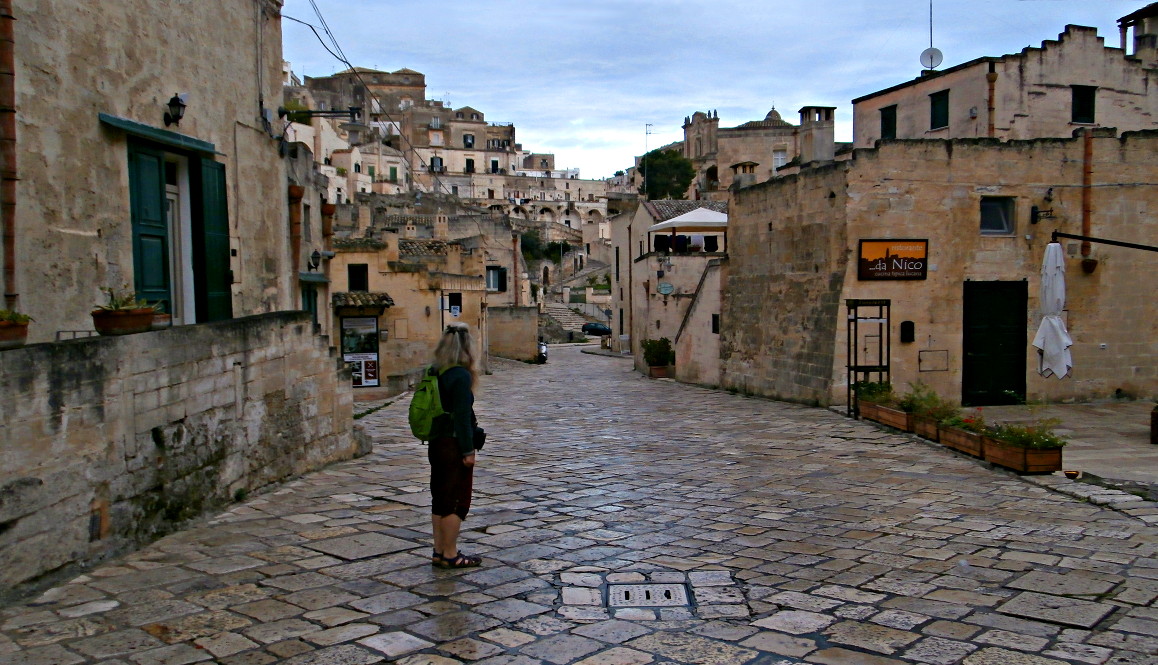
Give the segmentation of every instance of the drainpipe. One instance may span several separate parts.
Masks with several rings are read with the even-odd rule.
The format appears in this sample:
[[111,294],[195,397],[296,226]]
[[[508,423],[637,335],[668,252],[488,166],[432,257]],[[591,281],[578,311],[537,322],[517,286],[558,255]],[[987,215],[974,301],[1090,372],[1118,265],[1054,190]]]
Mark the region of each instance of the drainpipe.
[[512,236],[512,244],[513,258],[512,263],[514,298],[513,306],[518,308],[519,304],[520,286],[519,276],[520,272],[519,268],[520,250],[520,236],[515,232]]
[[988,114],[987,127],[987,136],[991,138],[995,137],[995,86],[998,76],[995,70],[995,63],[989,62],[989,70],[986,76],[988,91],[988,103],[987,110]]
[[[1091,233],[1092,192],[1093,154],[1092,132],[1088,129],[1083,129],[1083,162],[1082,185],[1082,235],[1088,237]],[[1087,240],[1081,242],[1081,256],[1089,257],[1091,253],[1091,243]]]
[[0,0],[0,218],[3,224],[3,269],[5,309],[17,309],[19,294],[16,289],[16,188],[18,179],[17,160],[14,22],[11,0]]

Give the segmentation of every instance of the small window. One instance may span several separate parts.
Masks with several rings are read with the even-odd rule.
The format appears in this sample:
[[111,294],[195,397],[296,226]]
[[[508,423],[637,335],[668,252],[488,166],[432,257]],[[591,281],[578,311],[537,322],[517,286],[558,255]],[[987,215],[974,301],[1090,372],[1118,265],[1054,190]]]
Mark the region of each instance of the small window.
[[984,235],[1008,235],[1014,233],[1014,221],[1015,197],[982,197],[980,204],[980,232]]
[[392,182],[397,182],[397,167],[391,166],[389,169],[389,180]]
[[1097,88],[1093,86],[1071,85],[1072,95],[1072,122],[1076,123],[1091,124],[1095,123],[1096,112],[1095,101]]
[[787,151],[783,149],[778,149],[773,151],[773,169],[777,169],[783,167],[787,162]]
[[896,139],[897,105],[891,105],[880,109],[880,139]]
[[368,264],[350,264],[347,266],[348,274],[348,290],[351,292],[365,292],[369,290],[368,279]]
[[355,163],[354,166],[354,172],[357,173],[361,173],[362,169],[360,163]]
[[493,174],[497,174],[499,171],[499,163],[497,159],[491,160],[490,167],[490,172]]
[[465,161],[465,169],[464,169],[466,173],[475,173],[475,160],[471,158],[467,158]]
[[486,287],[488,291],[506,292],[507,288],[507,272],[506,268],[495,266],[488,266],[486,269]]
[[715,334],[719,334],[720,330],[720,314],[712,314],[711,327],[711,332]]
[[944,90],[930,95],[930,129],[934,130],[948,127],[949,123],[949,90]]
[[463,134],[463,140],[464,148],[471,149],[474,147],[475,138],[473,134]]

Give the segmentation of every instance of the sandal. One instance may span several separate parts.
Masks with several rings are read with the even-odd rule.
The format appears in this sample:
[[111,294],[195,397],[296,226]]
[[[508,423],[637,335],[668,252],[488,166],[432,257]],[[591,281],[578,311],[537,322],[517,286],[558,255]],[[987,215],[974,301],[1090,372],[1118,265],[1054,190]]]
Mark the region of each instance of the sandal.
[[461,551],[453,558],[440,557],[438,562],[433,564],[444,568],[462,568],[477,567],[481,565],[482,561],[481,557],[465,555]]

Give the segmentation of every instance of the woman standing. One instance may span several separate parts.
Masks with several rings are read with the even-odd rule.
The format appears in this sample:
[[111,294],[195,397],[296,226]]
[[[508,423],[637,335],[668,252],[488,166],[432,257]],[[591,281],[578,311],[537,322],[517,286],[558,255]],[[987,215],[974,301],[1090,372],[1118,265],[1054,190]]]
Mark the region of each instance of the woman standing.
[[481,558],[464,554],[458,550],[457,542],[461,525],[469,510],[471,500],[475,459],[476,420],[473,409],[474,398],[473,389],[477,382],[477,371],[472,339],[467,323],[455,322],[447,326],[435,351],[433,365],[439,376],[439,393],[445,414],[435,419],[428,454],[431,469],[432,519],[434,542],[432,564],[440,567],[459,568],[480,566]]

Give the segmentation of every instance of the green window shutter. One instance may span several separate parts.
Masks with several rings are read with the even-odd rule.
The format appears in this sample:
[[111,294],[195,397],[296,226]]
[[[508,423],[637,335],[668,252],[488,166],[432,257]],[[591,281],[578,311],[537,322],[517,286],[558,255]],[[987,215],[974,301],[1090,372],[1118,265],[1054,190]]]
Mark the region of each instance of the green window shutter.
[[197,321],[212,321],[232,318],[232,308],[229,230],[226,190],[225,164],[207,160],[200,160],[200,214],[194,217],[197,225],[193,228],[195,257],[194,279],[196,287]]
[[129,179],[134,271],[134,289],[138,296],[152,303],[163,302],[167,311],[171,311],[169,256],[170,245],[164,175],[165,164],[163,152],[134,144],[129,145]]

